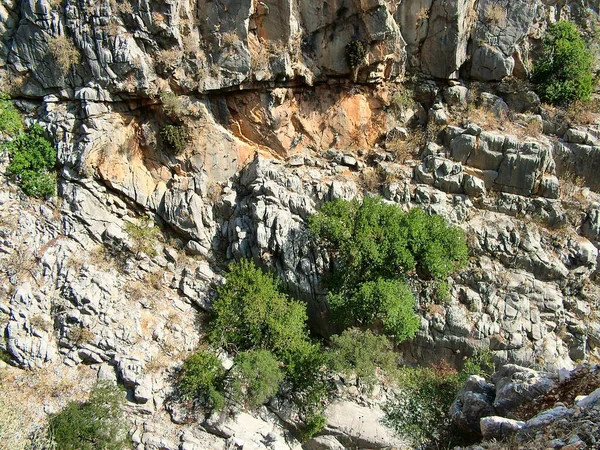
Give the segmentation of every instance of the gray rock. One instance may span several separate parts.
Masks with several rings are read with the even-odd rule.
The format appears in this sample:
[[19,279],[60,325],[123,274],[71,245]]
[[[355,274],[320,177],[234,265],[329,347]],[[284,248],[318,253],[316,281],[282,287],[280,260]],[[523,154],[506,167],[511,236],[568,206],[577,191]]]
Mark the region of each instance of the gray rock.
[[549,410],[544,411],[532,418],[526,422],[526,429],[533,429],[549,425],[558,420],[560,420],[573,414],[573,411],[569,409],[564,406],[560,406]]
[[484,439],[490,440],[494,439],[499,440],[507,438],[518,432],[526,426],[526,423],[522,421],[518,421],[498,416],[482,417],[480,424],[481,432]]
[[534,370],[511,364],[504,365],[504,366],[492,376],[492,381],[496,387],[496,396],[494,402],[494,406],[499,414],[503,416],[508,416],[524,403],[532,400],[548,392],[557,385],[557,377],[545,372],[538,372]]
[[464,182],[463,186],[465,193],[469,196],[474,198],[477,197],[485,196],[486,192],[486,188],[484,180],[478,178],[471,175],[466,174],[464,177]]
[[304,443],[302,447],[305,450],[343,450],[346,448],[333,436],[319,436]]
[[355,445],[361,447],[370,448],[398,447],[404,444],[397,438],[392,430],[384,426],[381,422],[384,414],[379,408],[371,408],[360,406],[355,403],[344,401],[336,401],[329,405],[325,412],[327,423],[325,430],[326,434],[338,435],[349,440]]
[[453,422],[463,430],[469,432],[477,434],[481,434],[480,421],[483,417],[494,416],[496,413],[493,403],[495,393],[494,386],[487,383],[482,377],[476,376],[470,376],[465,383],[455,400],[450,409],[450,416]]
[[465,106],[467,102],[468,90],[465,86],[452,86],[447,88],[443,92],[445,102],[451,107],[456,106]]

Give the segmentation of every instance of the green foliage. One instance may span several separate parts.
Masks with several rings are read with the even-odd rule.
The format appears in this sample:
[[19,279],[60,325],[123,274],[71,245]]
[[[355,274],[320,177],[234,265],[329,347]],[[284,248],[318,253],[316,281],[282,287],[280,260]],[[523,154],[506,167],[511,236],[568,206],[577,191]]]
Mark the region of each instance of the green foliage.
[[[302,414],[307,417],[316,413],[322,405],[326,394],[325,384],[321,378],[321,370],[324,360],[320,347],[309,340],[306,324],[307,319],[305,305],[290,298],[281,291],[275,279],[258,268],[251,261],[243,260],[231,265],[224,285],[217,288],[218,297],[213,304],[213,316],[210,326],[209,340],[216,346],[223,346],[231,352],[250,352],[240,354],[243,364],[236,369],[249,374],[252,367],[257,371],[259,364],[270,380],[265,384],[260,384],[257,379],[248,385],[251,404],[263,403],[265,396],[275,392],[278,385],[278,376],[273,364],[267,354],[274,356],[292,387],[291,396],[299,407]],[[251,375],[247,375],[247,383]]]
[[183,103],[175,93],[169,92],[164,92],[160,94],[160,98],[162,102],[164,112],[173,119],[177,119],[181,118],[184,114],[184,110]]
[[370,383],[375,380],[376,369],[380,368],[387,373],[393,373],[397,366],[396,360],[397,356],[392,349],[392,345],[386,336],[375,336],[370,330],[363,331],[359,329],[353,328],[344,331],[341,335],[331,337],[331,346],[329,354],[329,367],[333,372],[354,373],[363,381]]
[[321,432],[326,425],[327,421],[325,417],[321,414],[313,412],[307,416],[304,422],[304,426],[302,430],[301,439],[305,441],[312,439],[316,435]]
[[143,253],[151,257],[155,257],[157,255],[156,244],[160,236],[160,229],[150,222],[150,220],[144,217],[140,221],[139,226],[131,222],[126,222],[124,226],[126,232],[134,244],[134,252],[137,254]]
[[418,330],[420,325],[420,320],[414,311],[414,297],[406,285],[402,281],[379,278],[375,281],[369,281],[362,284],[354,295],[348,297],[349,301],[342,304],[334,304],[335,308],[340,312],[350,305],[349,316],[353,318],[352,322],[366,326],[373,324],[381,323],[386,334],[394,337],[397,343],[412,338]]
[[225,404],[225,398],[223,394],[224,388],[224,383],[226,372],[218,358],[215,354],[206,349],[200,349],[186,359],[181,372],[178,386],[181,394],[185,399],[189,400],[200,399],[203,403],[212,407],[216,410],[222,409]]
[[431,216],[417,208],[405,213],[395,205],[385,203],[378,197],[366,197],[363,202],[338,200],[324,204],[318,213],[309,218],[309,228],[329,250],[333,257],[332,269],[326,282],[329,289],[332,313],[346,326],[367,326],[381,324],[386,333],[395,337],[398,342],[413,336],[420,324],[413,310],[414,300],[409,290],[401,281],[404,276],[416,274],[425,279],[433,280],[442,288],[446,278],[455,270],[465,265],[468,259],[468,253],[464,232],[458,228],[450,226],[440,216]]
[[588,100],[593,92],[594,80],[592,71],[593,63],[593,56],[575,25],[567,21],[560,21],[549,26],[543,42],[543,52],[533,69],[533,80],[537,85],[537,89],[542,100],[557,105],[566,105],[578,100]]
[[457,394],[469,376],[473,375],[490,376],[494,369],[490,352],[485,352],[476,355],[466,361],[464,369],[458,372],[444,365],[435,366],[431,368],[420,367],[416,368],[405,367],[400,370],[398,378],[399,392],[394,400],[386,406],[386,422],[396,430],[401,436],[410,441],[416,446],[424,444],[432,444],[438,448],[451,448],[461,443],[464,437],[453,428],[448,412]]
[[362,41],[356,40],[351,40],[346,46],[345,52],[347,61],[349,66],[353,69],[358,68],[363,61],[366,54],[366,49]]
[[235,360],[235,365],[233,369],[232,396],[238,401],[245,403],[251,408],[255,408],[266,402],[266,401],[277,393],[284,376],[279,363],[271,352],[267,350],[261,349],[239,353]]
[[0,93],[0,132],[12,137],[23,130],[23,125],[21,115],[10,100],[10,97],[4,93]]
[[306,323],[306,307],[301,303],[291,299],[280,290],[275,279],[258,268],[250,261],[243,260],[230,266],[226,283],[217,289],[218,297],[213,305],[214,318],[211,324],[210,341],[216,345],[222,345],[230,350],[241,350],[266,349],[273,352],[282,362],[289,363],[299,354],[303,353],[308,345]]
[[122,406],[124,399],[124,393],[115,386],[108,383],[101,383],[92,389],[89,400],[83,403],[71,402],[60,412],[51,416],[49,420],[49,431],[60,450],[119,450],[130,447],[127,437],[127,432],[123,418]]
[[401,114],[405,112],[409,108],[413,107],[415,103],[412,90],[404,86],[400,86],[394,93],[391,98],[386,110],[393,114],[397,117],[401,117]]
[[189,131],[187,125],[169,125],[164,125],[161,131],[161,135],[166,144],[172,149],[175,154],[178,154],[184,151],[186,147],[189,140]]
[[56,182],[55,175],[52,171],[56,164],[56,152],[51,143],[45,138],[43,129],[38,124],[33,124],[26,132],[20,133],[11,141],[4,144],[11,160],[7,168],[7,174],[16,180],[25,194],[37,197],[46,197],[54,195]]

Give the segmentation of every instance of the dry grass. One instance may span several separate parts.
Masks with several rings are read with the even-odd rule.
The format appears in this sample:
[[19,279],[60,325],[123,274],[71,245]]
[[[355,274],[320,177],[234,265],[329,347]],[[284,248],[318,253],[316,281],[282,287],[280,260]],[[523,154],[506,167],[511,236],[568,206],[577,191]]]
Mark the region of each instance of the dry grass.
[[172,118],[177,119],[181,118],[185,114],[185,109],[182,101],[175,93],[169,92],[164,92],[160,94],[163,110],[166,114]]
[[155,11],[153,12],[152,13],[152,19],[155,25],[161,25],[165,24],[165,15],[159,12]]
[[223,33],[220,35],[222,44],[226,47],[231,47],[235,46],[236,43],[240,41],[237,35],[234,31],[228,31],[230,32]]
[[419,12],[417,15],[416,20],[417,27],[419,27],[425,24],[425,22],[429,19],[430,13],[430,12],[429,8],[423,7]]
[[71,68],[79,63],[80,57],[80,53],[72,39],[62,35],[61,36],[50,38],[48,42],[48,46],[49,52],[52,57],[53,58],[57,68],[64,74],[71,70]]
[[183,54],[182,50],[176,48],[174,49],[167,49],[158,51],[156,55],[156,63],[162,64],[168,70],[174,70],[180,64]]
[[96,339],[96,335],[90,329],[82,327],[75,327],[70,330],[69,334],[69,338],[71,342],[77,346],[80,346],[93,343]]
[[487,22],[496,26],[501,26],[505,24],[507,17],[507,10],[502,5],[498,4],[494,4],[487,8],[484,14],[486,22]]
[[409,130],[407,137],[391,135],[387,137],[386,148],[394,154],[396,161],[402,164],[409,160],[417,158],[422,148],[427,143],[428,134],[425,130],[417,128],[413,130]]
[[156,272],[146,274],[143,279],[144,284],[156,290],[162,289],[164,282],[164,274],[161,270]]
[[32,272],[36,266],[36,261],[32,251],[28,245],[21,244],[11,252],[4,261],[3,267],[5,271],[9,276],[18,278],[21,280],[27,277],[33,276]]
[[198,53],[200,49],[200,45],[198,37],[192,33],[182,36],[182,46],[185,53],[194,55]]
[[573,173],[568,171],[566,171],[559,176],[560,180],[561,187],[560,192],[560,199],[563,201],[572,201],[579,202],[583,199],[582,190],[585,186],[585,180],[584,178]]
[[50,332],[52,329],[52,322],[43,316],[39,314],[36,314],[31,317],[29,321],[32,326],[37,329],[41,330],[45,332]]

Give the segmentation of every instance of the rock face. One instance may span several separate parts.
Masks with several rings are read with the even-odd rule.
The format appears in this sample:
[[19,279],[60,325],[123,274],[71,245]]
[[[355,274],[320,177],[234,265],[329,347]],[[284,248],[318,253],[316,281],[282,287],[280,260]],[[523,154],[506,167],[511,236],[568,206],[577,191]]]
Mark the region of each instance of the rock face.
[[[450,412],[455,423],[466,431],[482,436],[485,441],[479,446],[468,448],[488,448],[487,441],[517,438],[522,444],[537,448],[544,447],[544,442],[553,444],[554,448],[582,448],[595,444],[600,410],[600,390],[596,389],[598,372],[597,366],[584,364],[571,371],[562,371],[559,384],[559,374],[554,375],[538,372],[512,365],[503,366],[492,377],[493,384],[487,384],[482,377],[470,377],[457,397]],[[519,415],[522,420],[513,420],[514,415]],[[589,394],[576,396],[578,392]],[[553,408],[547,408],[548,404],[554,404]],[[465,418],[470,418],[469,423],[465,422]],[[488,407],[481,407],[482,403]]]
[[[449,299],[440,303],[427,280],[415,280],[414,289],[422,325],[415,339],[399,347],[405,362],[428,364],[444,359],[458,367],[464,358],[484,346],[501,362],[535,364],[549,370],[574,367],[574,361],[600,356],[600,325],[594,313],[600,293],[596,274],[600,232],[600,198],[593,190],[598,188],[598,126],[568,127],[544,114],[529,117],[552,137],[509,126],[480,126],[457,117],[474,106],[490,113],[491,121],[513,116],[511,111],[538,113],[539,99],[523,82],[547,23],[566,16],[586,25],[598,20],[598,1],[454,0],[217,1],[9,0],[0,4],[0,81],[30,122],[41,123],[57,147],[59,200],[41,202],[25,199],[5,176],[7,157],[1,155],[0,222],[0,332],[0,350],[21,368],[47,370],[55,381],[89,369],[88,385],[94,379],[119,380],[128,388],[130,413],[135,420],[132,438],[138,449],[298,448],[301,444],[288,432],[299,425],[276,404],[230,418],[190,417],[184,406],[172,400],[174,374],[182,359],[199,344],[197,317],[208,311],[226,261],[248,257],[276,273],[292,295],[306,302],[313,330],[326,338],[337,331],[328,318],[327,295],[321,283],[329,256],[312,241],[305,222],[326,200],[359,198],[375,191],[405,209],[420,207],[466,230],[472,257],[467,268],[448,279]],[[460,427],[497,438],[524,425],[506,418],[520,403],[551,387],[554,378],[509,364],[491,382],[472,377],[452,409]],[[383,402],[341,395],[327,410],[327,429],[304,448],[382,448],[402,445],[378,420]],[[162,133],[166,124],[188,126],[188,146],[178,154]],[[355,40],[366,50],[356,67],[350,67],[346,48]],[[405,84],[415,94],[403,100],[397,84],[408,70],[416,75]],[[559,408],[525,427],[572,414]],[[422,143],[414,144],[415,124],[428,125]],[[170,239],[156,239],[158,224]],[[480,96],[469,82],[483,82]],[[51,398],[48,412],[63,406]]]

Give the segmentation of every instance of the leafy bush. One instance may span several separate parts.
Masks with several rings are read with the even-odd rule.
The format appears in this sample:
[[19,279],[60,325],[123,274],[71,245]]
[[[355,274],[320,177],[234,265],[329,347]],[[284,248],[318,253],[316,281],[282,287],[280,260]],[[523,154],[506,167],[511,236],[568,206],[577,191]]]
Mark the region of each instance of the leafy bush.
[[538,93],[543,100],[552,104],[568,104],[578,100],[588,100],[593,92],[594,80],[592,71],[593,61],[593,56],[575,25],[567,21],[559,21],[549,26],[543,42],[543,52],[533,69],[533,80],[537,85]]
[[301,433],[301,440],[306,441],[312,439],[316,435],[323,430],[327,423],[326,418],[321,414],[312,412],[314,413],[309,414],[304,421],[304,426]]
[[9,136],[13,136],[22,131],[23,127],[21,115],[10,100],[10,97],[6,94],[0,92],[0,132],[4,133]]
[[224,387],[224,382],[226,373],[218,357],[213,353],[206,349],[200,349],[186,359],[184,362],[178,385],[180,392],[184,399],[191,400],[198,399],[217,410],[221,409],[225,406]]
[[57,446],[62,450],[118,450],[130,448],[127,436],[122,408],[124,393],[115,386],[109,383],[100,383],[92,389],[88,402],[71,402],[60,412],[51,416],[49,420],[49,431]]
[[17,181],[23,191],[28,195],[38,197],[47,197],[55,194],[55,174],[51,172],[56,164],[56,152],[51,143],[45,138],[43,129],[38,124],[33,124],[26,132],[18,134],[13,140],[4,144],[11,160],[7,168],[7,174]]
[[184,151],[187,145],[189,138],[189,131],[187,125],[164,125],[161,131],[161,135],[166,144],[172,149],[175,154],[178,154]]
[[356,40],[352,40],[347,44],[345,49],[346,59],[350,68],[354,69],[358,68],[363,61],[367,53],[364,45],[362,41]]
[[451,448],[462,443],[467,436],[463,436],[453,427],[448,412],[457,394],[468,377],[475,374],[483,376],[491,375],[494,369],[490,352],[475,355],[466,361],[464,369],[458,372],[445,365],[440,365],[429,368],[422,367],[416,368],[406,367],[400,370],[398,378],[399,392],[394,400],[388,403],[386,407],[386,422],[391,426],[403,437],[409,440],[416,446],[420,446],[426,443],[436,448]]
[[309,227],[331,253],[333,262],[329,275],[325,280],[330,292],[330,305],[333,313],[343,325],[371,326],[381,323],[385,332],[393,336],[399,342],[414,335],[419,325],[418,319],[412,310],[414,303],[411,293],[402,282],[402,277],[417,274],[422,278],[433,280],[438,286],[443,287],[446,279],[452,272],[466,264],[468,255],[464,232],[458,228],[450,226],[440,216],[431,216],[417,208],[405,214],[398,206],[384,203],[380,198],[366,197],[363,202],[338,200],[324,204],[318,213],[309,218]]
[[307,319],[305,306],[299,302],[291,299],[280,290],[275,279],[257,268],[251,261],[243,260],[230,266],[226,283],[217,289],[218,296],[213,305],[214,318],[211,324],[210,341],[216,345],[222,345],[230,350],[234,348],[238,351],[260,349],[266,349],[272,352],[282,361],[288,363],[299,353],[303,352],[308,343],[306,324]]
[[237,400],[242,402],[253,408],[258,407],[277,393],[284,376],[279,363],[270,351],[262,350],[254,350],[240,353],[235,359],[235,364],[233,370],[233,380],[232,385],[233,397]]
[[[246,356],[241,356],[243,365],[238,368],[249,375],[245,378],[250,379],[251,370],[261,370],[269,380],[265,385],[256,380],[249,384],[250,403],[262,402],[266,395],[274,391],[278,377],[273,363],[267,355],[269,351],[281,365],[286,378],[291,385],[290,396],[299,408],[302,416],[307,417],[317,414],[323,403],[327,393],[321,374],[323,355],[318,344],[311,343],[306,325],[307,318],[305,305],[290,298],[281,291],[275,279],[256,267],[251,261],[244,260],[230,265],[225,284],[217,288],[218,297],[213,304],[213,317],[211,321],[209,339],[215,346],[222,346],[231,352],[242,352],[247,351]],[[265,353],[252,353],[261,350]]]
[[331,346],[329,354],[329,367],[333,372],[350,373],[354,373],[363,381],[369,383],[375,380],[376,370],[379,367],[387,373],[393,373],[396,369],[396,362],[397,356],[392,349],[392,345],[386,336],[375,336],[370,330],[363,331],[355,328],[344,331],[341,335],[332,336],[331,341]]

